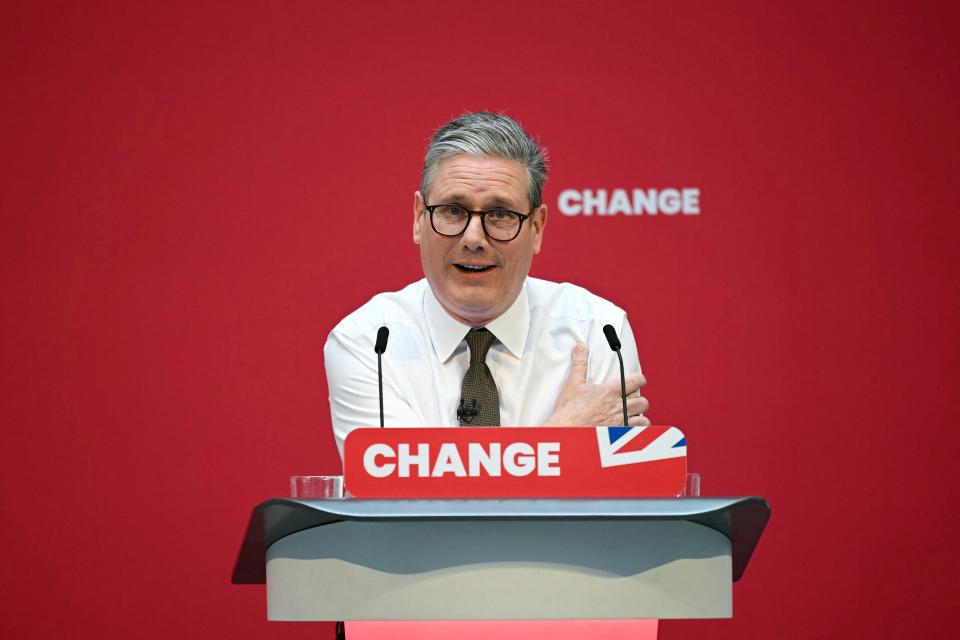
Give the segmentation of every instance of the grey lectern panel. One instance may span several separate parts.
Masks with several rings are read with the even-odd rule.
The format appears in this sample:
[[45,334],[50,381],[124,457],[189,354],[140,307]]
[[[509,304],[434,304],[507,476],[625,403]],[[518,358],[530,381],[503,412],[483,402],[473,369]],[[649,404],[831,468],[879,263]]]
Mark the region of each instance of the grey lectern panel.
[[501,519],[373,521],[349,520],[309,529],[281,538],[267,550],[268,619],[286,621],[323,620],[397,620],[723,618],[732,616],[731,541],[718,531],[688,521],[566,519],[550,520]]
[[516,521],[667,521],[686,522],[721,533],[730,541],[732,580],[737,580],[742,576],[770,515],[769,504],[761,497],[739,498],[624,499],[480,500],[312,500],[272,499],[254,508],[233,574],[233,582],[239,584],[256,584],[266,582],[266,551],[278,541],[300,531],[347,521],[379,522],[436,522],[467,521],[471,523]]

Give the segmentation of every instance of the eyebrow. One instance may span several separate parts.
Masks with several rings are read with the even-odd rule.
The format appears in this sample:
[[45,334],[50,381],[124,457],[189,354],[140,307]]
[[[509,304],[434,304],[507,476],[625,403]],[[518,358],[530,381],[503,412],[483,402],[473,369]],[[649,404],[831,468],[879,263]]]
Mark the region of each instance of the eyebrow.
[[[467,206],[462,202],[468,198],[461,192],[455,192],[452,194],[444,197],[442,201],[437,200],[437,204],[458,204],[465,207]],[[492,204],[483,207],[483,210],[495,209],[496,208],[513,210],[515,205],[509,203],[507,200],[498,197],[491,200]]]

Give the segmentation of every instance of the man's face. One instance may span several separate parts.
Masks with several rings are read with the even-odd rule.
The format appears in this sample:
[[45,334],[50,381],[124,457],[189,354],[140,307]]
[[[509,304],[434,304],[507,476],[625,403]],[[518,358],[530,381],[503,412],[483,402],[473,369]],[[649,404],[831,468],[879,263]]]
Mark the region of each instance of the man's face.
[[427,203],[419,192],[415,193],[413,235],[415,243],[419,245],[424,273],[438,301],[451,316],[471,326],[480,326],[498,317],[511,306],[519,294],[530,267],[533,255],[539,252],[547,213],[545,204],[538,207],[522,225],[519,236],[508,242],[493,240],[486,236],[479,216],[473,216],[466,231],[458,237],[445,237],[433,231],[426,205],[455,203],[472,210],[484,210],[499,207],[525,214],[531,209],[527,193],[527,172],[519,162],[501,158],[460,154],[445,158],[439,162],[429,190]]

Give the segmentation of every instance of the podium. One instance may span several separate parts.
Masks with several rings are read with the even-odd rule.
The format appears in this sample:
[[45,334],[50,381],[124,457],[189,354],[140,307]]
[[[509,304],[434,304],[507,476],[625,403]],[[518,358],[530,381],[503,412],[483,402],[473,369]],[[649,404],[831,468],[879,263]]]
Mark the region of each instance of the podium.
[[612,620],[732,617],[732,583],[742,577],[770,514],[769,504],[761,497],[732,498],[433,500],[269,500],[254,508],[232,577],[235,584],[267,584],[267,619],[279,621],[370,620]]

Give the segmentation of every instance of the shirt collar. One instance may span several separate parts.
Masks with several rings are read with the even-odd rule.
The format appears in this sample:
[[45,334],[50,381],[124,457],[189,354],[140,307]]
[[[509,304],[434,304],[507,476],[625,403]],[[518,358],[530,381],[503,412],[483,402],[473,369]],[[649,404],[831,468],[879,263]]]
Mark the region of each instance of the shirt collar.
[[[445,311],[438,301],[427,282],[424,305],[426,320],[433,348],[440,363],[447,361],[462,342],[471,327],[456,320]],[[487,329],[491,331],[515,358],[521,358],[529,330],[530,310],[525,281],[520,293],[512,305],[503,314],[486,325]]]

